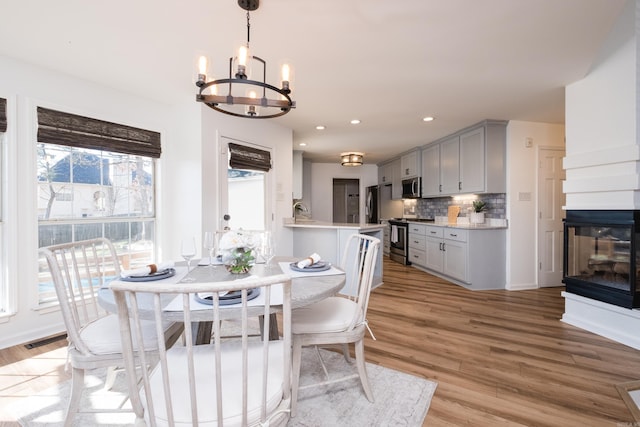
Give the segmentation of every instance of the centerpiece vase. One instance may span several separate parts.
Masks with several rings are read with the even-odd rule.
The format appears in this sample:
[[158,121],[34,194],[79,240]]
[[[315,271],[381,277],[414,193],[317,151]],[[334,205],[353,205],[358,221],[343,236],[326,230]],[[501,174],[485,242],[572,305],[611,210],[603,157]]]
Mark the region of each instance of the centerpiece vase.
[[224,264],[227,271],[233,274],[245,274],[249,272],[253,265],[254,257],[250,248],[237,248],[230,251],[224,258]]

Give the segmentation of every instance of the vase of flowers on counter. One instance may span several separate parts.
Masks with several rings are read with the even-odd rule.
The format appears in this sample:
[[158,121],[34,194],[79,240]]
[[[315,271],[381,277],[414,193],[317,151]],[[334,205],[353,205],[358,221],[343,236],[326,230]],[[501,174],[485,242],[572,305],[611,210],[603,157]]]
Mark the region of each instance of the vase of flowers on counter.
[[256,247],[256,238],[253,233],[245,231],[240,230],[236,231],[229,231],[222,235],[219,244],[219,249],[222,254],[222,261],[226,269],[233,274],[244,274],[249,272],[253,265],[255,260],[254,251]]

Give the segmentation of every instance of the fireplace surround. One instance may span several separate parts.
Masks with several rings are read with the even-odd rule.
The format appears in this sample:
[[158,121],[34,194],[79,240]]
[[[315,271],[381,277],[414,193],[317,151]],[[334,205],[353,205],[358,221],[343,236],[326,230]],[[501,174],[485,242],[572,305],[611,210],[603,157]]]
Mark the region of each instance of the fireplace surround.
[[639,277],[638,270],[638,242],[640,230],[640,210],[568,210],[564,222],[563,281],[568,292],[630,309],[640,307],[640,288],[637,282]]

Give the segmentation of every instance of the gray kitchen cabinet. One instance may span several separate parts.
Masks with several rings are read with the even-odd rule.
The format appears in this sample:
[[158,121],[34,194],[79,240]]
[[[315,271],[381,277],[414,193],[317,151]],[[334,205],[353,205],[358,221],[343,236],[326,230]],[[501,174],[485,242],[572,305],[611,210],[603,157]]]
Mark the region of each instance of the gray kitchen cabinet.
[[426,226],[426,233],[426,267],[451,278],[466,282],[468,281],[467,272],[467,234],[466,230],[446,227]]
[[395,200],[402,199],[402,180],[400,168],[401,168],[401,159],[397,158],[390,163],[390,167],[392,180],[392,193],[391,198]]
[[[457,284],[474,290],[481,289],[504,289],[506,282],[506,269],[504,263],[506,255],[506,229],[497,228],[465,228],[419,224],[424,230],[424,234],[419,238],[413,235],[410,226],[409,234],[410,260],[414,266],[436,275]],[[422,253],[418,252],[412,257],[412,244],[417,247],[420,245]]]
[[485,170],[485,157],[484,128],[479,128],[472,131],[453,137],[441,142],[440,157],[440,172],[441,194],[484,192]]
[[402,198],[402,192],[401,162],[401,158],[397,158],[378,165],[378,185],[392,185],[391,194],[391,198],[395,200]]
[[460,160],[459,156],[460,150],[460,136],[456,136],[445,140],[440,143],[440,195],[456,194],[460,192]]
[[442,255],[443,233],[445,227],[427,227],[426,230],[425,248],[426,256],[425,267],[436,272],[442,272],[444,265],[444,259]]
[[467,128],[424,147],[421,154],[422,158],[423,197],[435,197],[465,193],[506,193],[506,121],[487,121],[477,125]]
[[426,266],[426,245],[425,226],[421,224],[410,223],[408,227],[408,259],[413,264],[422,266]]
[[433,144],[423,149],[421,154],[422,168],[422,197],[437,197],[441,195],[440,188],[440,144]]
[[378,184],[381,185],[387,185],[392,183],[392,178],[391,174],[392,174],[390,162],[386,162],[388,163],[379,164],[378,167]]
[[444,235],[442,248],[443,256],[443,268],[442,273],[447,276],[465,282],[471,282],[468,273],[468,253],[467,234],[466,230],[456,229],[446,229]]
[[401,156],[401,163],[400,167],[401,175],[401,179],[419,177],[421,174],[421,151],[417,149]]
[[485,192],[486,180],[486,173],[485,169],[486,161],[485,157],[486,153],[485,144],[485,128],[482,127],[460,135],[459,168],[459,183],[458,190],[462,193],[466,193]]
[[383,230],[383,255],[388,256],[390,255],[390,224],[389,226],[388,220],[380,220],[380,224],[384,225],[385,227]]

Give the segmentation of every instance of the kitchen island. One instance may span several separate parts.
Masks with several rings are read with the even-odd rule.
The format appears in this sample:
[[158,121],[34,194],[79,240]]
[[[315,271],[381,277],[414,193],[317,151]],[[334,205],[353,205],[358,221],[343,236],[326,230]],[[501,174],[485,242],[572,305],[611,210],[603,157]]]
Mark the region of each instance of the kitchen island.
[[[383,253],[382,242],[385,225],[381,224],[355,223],[337,223],[309,220],[285,223],[284,226],[293,229],[293,256],[302,258],[307,257],[313,253],[319,254],[322,259],[335,265],[339,265],[348,237],[353,234],[363,234],[378,238],[381,242],[374,271],[373,288],[382,285],[383,267],[382,257]],[[354,296],[355,285],[347,281],[340,293]]]

